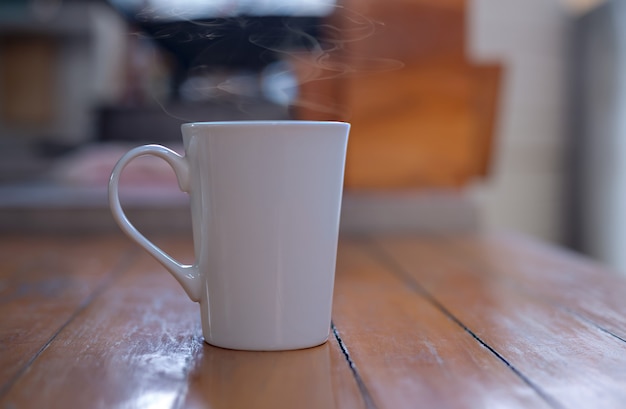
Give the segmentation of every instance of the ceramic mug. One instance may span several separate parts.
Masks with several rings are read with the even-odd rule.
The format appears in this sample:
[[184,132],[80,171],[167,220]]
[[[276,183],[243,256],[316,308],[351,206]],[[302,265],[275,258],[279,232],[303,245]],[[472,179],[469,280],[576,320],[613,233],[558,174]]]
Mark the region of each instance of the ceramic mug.
[[[147,251],[175,277],[192,300],[200,303],[203,338],[210,344],[225,348],[247,350],[282,350],[306,348],[325,343],[329,334],[344,170],[349,124],[337,122],[289,121],[248,121],[191,123],[182,125],[184,157],[161,145],[144,145],[131,150],[122,157],[113,169],[109,184],[109,202],[114,218],[125,233]],[[166,161],[175,172],[181,190],[190,195],[194,247],[196,260],[193,265],[183,265],[145,238],[127,219],[120,204],[118,191],[119,179],[124,167],[133,159],[145,155],[153,155]]]

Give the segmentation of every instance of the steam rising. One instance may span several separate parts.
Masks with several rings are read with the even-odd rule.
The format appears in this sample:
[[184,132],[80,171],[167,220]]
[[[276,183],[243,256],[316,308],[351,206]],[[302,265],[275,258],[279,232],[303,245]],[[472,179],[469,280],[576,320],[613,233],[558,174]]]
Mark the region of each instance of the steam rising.
[[[136,21],[156,24],[149,37],[168,45],[176,52],[194,51],[187,64],[188,79],[180,86],[180,92],[186,99],[199,101],[225,95],[246,98],[265,97],[278,104],[304,107],[320,112],[333,113],[345,118],[349,116],[346,107],[306,100],[297,94],[297,89],[312,82],[399,69],[404,65],[397,60],[382,58],[365,59],[355,52],[353,45],[361,45],[384,25],[347,8],[326,1],[280,0],[270,2],[221,0],[217,1],[193,0],[178,3],[164,0],[140,1],[144,5],[135,15]],[[215,64],[239,64],[240,68],[234,75],[222,76],[216,73]],[[248,17],[269,15],[274,18],[272,26],[258,27],[258,21]],[[245,68],[249,53],[245,47],[255,51],[259,61],[253,61],[249,70]],[[293,18],[305,16],[331,16],[327,18]],[[202,118],[178,118],[186,120],[198,120]],[[123,0],[110,0],[119,3]],[[126,8],[133,7],[127,3]]]

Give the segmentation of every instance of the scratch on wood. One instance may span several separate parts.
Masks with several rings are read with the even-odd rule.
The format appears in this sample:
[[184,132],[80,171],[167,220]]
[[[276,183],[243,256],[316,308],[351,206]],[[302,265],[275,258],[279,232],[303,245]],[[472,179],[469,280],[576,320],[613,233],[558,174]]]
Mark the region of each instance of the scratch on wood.
[[439,354],[435,346],[430,342],[426,340],[423,342],[424,344],[440,366],[444,366],[444,362],[440,355]]

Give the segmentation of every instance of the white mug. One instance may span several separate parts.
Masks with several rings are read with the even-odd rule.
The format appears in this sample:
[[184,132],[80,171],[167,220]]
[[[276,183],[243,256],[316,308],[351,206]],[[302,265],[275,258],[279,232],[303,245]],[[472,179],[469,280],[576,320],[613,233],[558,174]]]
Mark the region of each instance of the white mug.
[[[158,145],[145,145],[131,150],[122,157],[112,171],[109,186],[109,202],[114,218],[125,233],[146,250],[174,276],[192,300],[200,303],[203,336],[207,343],[224,348],[247,350],[282,350],[306,348],[325,343],[329,334],[344,170],[349,124],[338,122],[290,121],[247,121],[239,122],[188,123],[182,126],[185,155],[181,156],[168,148]],[[196,260],[193,265],[182,265],[148,240],[128,221],[120,205],[118,190],[119,178],[125,166],[133,159],[145,155],[153,155],[163,159],[173,168],[181,189],[190,195],[194,247]]]

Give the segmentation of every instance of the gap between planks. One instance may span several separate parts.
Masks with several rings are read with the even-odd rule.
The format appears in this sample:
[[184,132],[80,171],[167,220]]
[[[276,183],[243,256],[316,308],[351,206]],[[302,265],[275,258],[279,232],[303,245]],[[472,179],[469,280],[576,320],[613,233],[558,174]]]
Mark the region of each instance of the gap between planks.
[[376,409],[377,407],[365,383],[360,375],[356,366],[350,355],[349,351],[345,343],[340,336],[339,332],[333,321],[331,323],[331,332],[338,344],[349,367],[357,385],[360,392],[363,400],[367,409]]
[[[570,307],[565,306],[561,302],[553,300],[548,297],[535,294],[530,291],[524,286],[515,288],[523,293],[527,296],[541,301],[550,305],[575,318],[585,322],[605,334],[615,338],[620,341],[626,343],[626,339],[623,337],[615,333],[583,312],[576,311]],[[460,266],[474,270],[482,270],[490,268],[483,265],[472,257],[467,255],[465,252],[456,248],[452,248],[451,251],[455,254],[454,261],[447,262],[451,265]],[[513,285],[513,281],[507,278],[506,282]],[[445,236],[441,236],[440,239],[445,240]],[[463,260],[463,263],[459,262],[459,258]]]
[[403,268],[393,257],[372,239],[366,239],[361,242],[363,246],[371,249],[371,255],[385,266],[413,291],[423,297],[437,309],[472,337],[478,343],[492,354],[510,370],[523,382],[527,385],[543,400],[551,407],[555,409],[563,409],[562,405],[556,401],[508,361],[495,349],[489,345],[444,306],[431,294],[412,277]]

